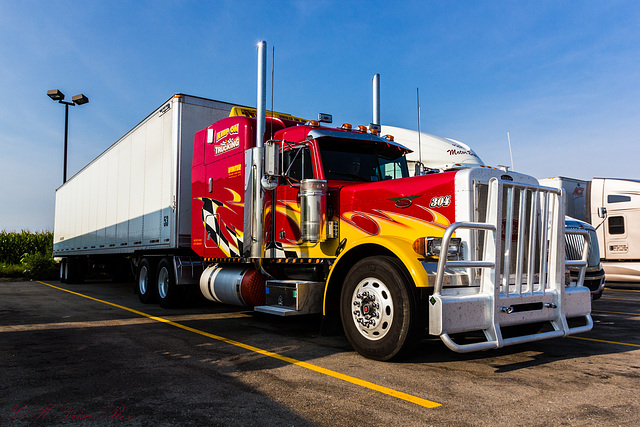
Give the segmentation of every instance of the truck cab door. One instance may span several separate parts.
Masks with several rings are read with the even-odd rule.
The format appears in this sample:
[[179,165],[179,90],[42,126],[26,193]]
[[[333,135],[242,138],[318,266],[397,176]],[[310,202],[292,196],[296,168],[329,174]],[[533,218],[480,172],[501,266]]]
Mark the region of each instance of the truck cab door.
[[[640,233],[634,230],[630,225],[630,219],[638,209],[634,209],[633,200],[632,188],[625,182],[613,180],[604,180],[603,206],[607,208],[607,217],[604,224],[605,234],[605,245],[604,257],[607,259],[636,259],[640,257],[640,252],[636,243],[635,251],[632,244],[640,238]],[[634,234],[638,233],[638,237]]]

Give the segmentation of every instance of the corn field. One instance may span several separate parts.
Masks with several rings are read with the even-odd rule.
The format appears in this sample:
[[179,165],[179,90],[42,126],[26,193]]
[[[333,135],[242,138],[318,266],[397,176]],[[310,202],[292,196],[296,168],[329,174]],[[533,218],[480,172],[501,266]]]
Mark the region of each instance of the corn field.
[[53,233],[48,231],[38,232],[29,232],[24,230],[20,232],[14,232],[0,231],[0,261],[9,264],[20,264],[23,257],[27,254],[34,254],[38,253],[50,255],[52,251],[53,239]]

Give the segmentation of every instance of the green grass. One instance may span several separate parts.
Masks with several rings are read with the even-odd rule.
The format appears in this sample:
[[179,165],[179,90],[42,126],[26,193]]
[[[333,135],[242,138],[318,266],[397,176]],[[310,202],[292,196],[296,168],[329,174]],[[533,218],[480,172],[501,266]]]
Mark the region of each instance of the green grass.
[[53,237],[53,233],[48,231],[36,232],[23,231],[19,232],[11,232],[2,230],[0,233],[0,277],[7,277],[11,278],[24,277],[35,279],[51,279],[57,277],[57,266],[52,256]]
[[16,265],[4,263],[0,263],[0,277],[11,278],[15,278],[26,277],[25,270],[25,265]]

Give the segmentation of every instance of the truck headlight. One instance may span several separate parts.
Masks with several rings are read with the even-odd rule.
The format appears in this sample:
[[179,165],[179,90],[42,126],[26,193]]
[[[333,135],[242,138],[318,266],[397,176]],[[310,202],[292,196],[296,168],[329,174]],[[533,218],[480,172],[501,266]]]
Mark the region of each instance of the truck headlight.
[[[414,251],[419,254],[428,257],[432,257],[439,258],[442,251],[442,237],[427,237],[414,240],[413,247]],[[461,238],[451,238],[449,241],[449,246],[447,252],[447,259],[452,260],[456,260],[460,258],[462,243]]]

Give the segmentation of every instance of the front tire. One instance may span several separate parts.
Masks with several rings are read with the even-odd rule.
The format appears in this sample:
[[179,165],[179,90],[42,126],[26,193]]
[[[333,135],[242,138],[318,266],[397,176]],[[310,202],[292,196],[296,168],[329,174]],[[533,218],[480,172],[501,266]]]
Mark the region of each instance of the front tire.
[[425,311],[419,309],[417,299],[413,291],[412,282],[401,263],[395,258],[384,256],[377,256],[363,259],[354,265],[347,275],[342,289],[340,307],[342,322],[347,339],[356,351],[367,358],[385,361],[404,354],[416,344],[422,333],[426,324]]

